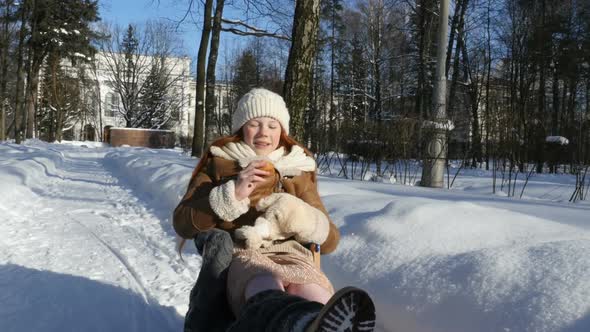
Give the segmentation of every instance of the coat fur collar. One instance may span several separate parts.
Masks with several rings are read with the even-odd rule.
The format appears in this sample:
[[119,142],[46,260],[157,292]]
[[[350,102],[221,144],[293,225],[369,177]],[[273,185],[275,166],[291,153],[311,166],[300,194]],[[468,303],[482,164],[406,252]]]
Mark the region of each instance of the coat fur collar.
[[253,149],[244,142],[241,141],[236,143],[231,142],[222,147],[212,146],[210,150],[213,156],[237,162],[243,169],[251,162],[257,160],[266,160],[272,162],[275,168],[281,176],[297,176],[304,172],[312,172],[316,170],[316,164],[314,159],[306,154],[300,146],[294,145],[288,154],[282,146],[266,156],[258,156]]

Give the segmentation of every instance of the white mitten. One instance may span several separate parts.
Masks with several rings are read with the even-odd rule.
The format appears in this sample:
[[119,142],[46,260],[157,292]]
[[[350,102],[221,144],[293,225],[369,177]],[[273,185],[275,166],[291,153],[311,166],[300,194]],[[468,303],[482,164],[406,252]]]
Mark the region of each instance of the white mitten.
[[255,227],[251,226],[242,226],[235,230],[234,234],[237,239],[245,240],[245,245],[246,249],[256,249],[261,247],[263,241],[261,236]]
[[274,193],[258,202],[257,207],[257,211],[266,211],[256,222],[260,219],[264,219],[268,224],[266,225],[269,229],[269,238],[275,239],[278,237],[283,239],[294,235],[295,240],[301,243],[316,243],[321,244],[327,239],[330,227],[328,218],[324,213],[295,196],[287,193]]
[[294,234],[292,234],[285,236],[285,234],[281,234],[276,225],[272,224],[266,219],[262,217],[256,219],[254,226],[243,226],[235,230],[235,237],[238,239],[245,240],[245,245],[246,249],[255,249],[272,245],[274,240],[286,239]]

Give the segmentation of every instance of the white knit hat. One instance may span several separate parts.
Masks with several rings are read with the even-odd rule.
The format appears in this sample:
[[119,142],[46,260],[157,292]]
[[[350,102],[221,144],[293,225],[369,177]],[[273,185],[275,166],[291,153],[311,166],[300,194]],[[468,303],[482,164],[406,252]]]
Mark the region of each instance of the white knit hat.
[[276,119],[281,125],[286,134],[289,134],[289,123],[290,117],[285,102],[281,96],[271,91],[261,88],[254,88],[239,99],[237,109],[233,115],[232,122],[232,133],[236,133],[245,123],[252,119],[259,117],[270,117]]

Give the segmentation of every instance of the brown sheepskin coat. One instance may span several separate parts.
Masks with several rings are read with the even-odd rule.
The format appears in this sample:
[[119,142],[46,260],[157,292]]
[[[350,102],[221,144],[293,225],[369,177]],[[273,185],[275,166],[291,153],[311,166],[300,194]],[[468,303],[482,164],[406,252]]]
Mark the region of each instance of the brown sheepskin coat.
[[[205,169],[194,176],[191,180],[186,193],[174,211],[173,220],[174,228],[178,235],[186,239],[193,239],[199,231],[206,231],[215,227],[228,231],[232,236],[235,229],[243,225],[253,225],[257,217],[261,215],[254,207],[250,207],[249,211],[232,222],[222,221],[212,209],[209,202],[209,193],[214,187],[236,178],[240,168],[237,162],[211,156]],[[325,242],[321,244],[321,253],[325,254],[334,251],[339,241],[339,231],[330,219],[326,210],[319,196],[315,179],[315,173],[305,172],[300,175],[292,177],[284,177],[279,179],[280,185],[275,191],[292,194],[326,214],[330,222],[330,229],[328,237]]]

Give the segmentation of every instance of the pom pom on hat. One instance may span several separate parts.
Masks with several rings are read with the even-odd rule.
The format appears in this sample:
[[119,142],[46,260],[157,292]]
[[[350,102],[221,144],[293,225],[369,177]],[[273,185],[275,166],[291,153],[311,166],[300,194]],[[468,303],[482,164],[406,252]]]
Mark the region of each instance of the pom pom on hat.
[[276,119],[281,125],[286,134],[289,134],[289,123],[290,117],[285,102],[281,96],[271,91],[261,88],[254,88],[239,99],[237,109],[233,115],[232,122],[232,133],[236,133],[245,123],[254,118],[261,117],[270,117]]

